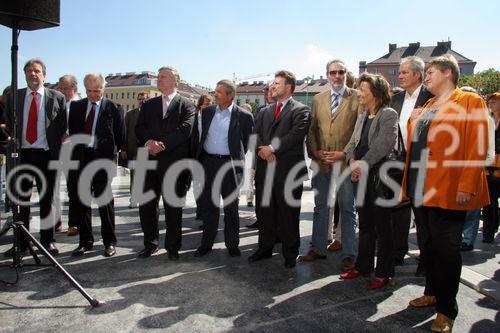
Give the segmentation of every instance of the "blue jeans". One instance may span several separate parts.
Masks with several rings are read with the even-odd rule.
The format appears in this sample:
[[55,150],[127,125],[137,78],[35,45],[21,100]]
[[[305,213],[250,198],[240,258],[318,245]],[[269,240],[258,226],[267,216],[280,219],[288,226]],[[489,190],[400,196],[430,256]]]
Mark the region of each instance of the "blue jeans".
[[474,245],[478,232],[480,216],[481,214],[481,209],[467,211],[465,222],[463,229],[463,242],[469,245]]
[[[322,255],[326,255],[327,248],[329,217],[330,219],[330,209],[334,202],[333,193],[330,193],[334,186],[330,187],[332,177],[330,173],[318,173],[312,180],[312,185],[315,192],[315,205],[313,219],[312,245],[311,249]],[[342,246],[342,257],[350,257],[354,259],[357,253],[356,236],[356,226],[355,203],[353,185],[348,176],[338,188],[337,193],[340,214],[339,223],[341,223],[342,234],[341,238]]]

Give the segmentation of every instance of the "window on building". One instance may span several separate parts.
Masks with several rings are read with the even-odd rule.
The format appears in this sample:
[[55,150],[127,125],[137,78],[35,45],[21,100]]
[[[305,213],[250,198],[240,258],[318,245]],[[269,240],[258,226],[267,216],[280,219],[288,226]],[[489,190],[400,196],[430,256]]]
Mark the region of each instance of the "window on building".
[[158,93],[155,93],[155,97],[159,96],[158,95]]
[[119,93],[117,91],[116,95],[116,99],[120,98],[119,97]]
[[245,101],[245,103],[248,103],[246,104],[250,103],[250,99],[247,98]]
[[380,72],[378,68],[373,68],[372,70],[372,74],[379,74]]
[[390,84],[392,88],[398,87],[397,86],[397,82],[393,80],[391,80]]
[[130,92],[127,92],[127,99],[131,98],[130,97]]
[[124,98],[125,95],[123,91],[121,94],[121,98],[124,99],[125,97]]
[[389,68],[389,75],[393,76],[396,75],[396,71],[397,72],[395,68],[391,68],[390,70]]
[[241,100],[239,99],[237,99],[237,102],[236,102],[238,106],[241,104]]
[[260,105],[260,99],[256,98],[255,101],[255,103],[257,106]]
[[132,92],[132,98],[135,99],[135,92]]

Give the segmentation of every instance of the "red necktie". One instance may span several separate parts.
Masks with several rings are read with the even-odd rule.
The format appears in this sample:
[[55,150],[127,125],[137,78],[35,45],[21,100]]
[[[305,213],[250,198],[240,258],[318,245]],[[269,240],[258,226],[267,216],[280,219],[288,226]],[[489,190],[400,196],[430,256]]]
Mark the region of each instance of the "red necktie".
[[274,113],[274,118],[275,120],[278,119],[279,116],[283,105],[282,101],[281,103],[280,101],[277,105],[277,106]]
[[96,103],[92,103],[92,106],[90,111],[88,115],[87,115],[84,132],[85,132],[85,134],[91,135],[92,133],[92,129],[94,121],[95,114],[96,108]]
[[38,137],[37,131],[38,115],[38,109],[37,100],[36,98],[37,92],[32,92],[33,98],[30,106],[27,124],[26,131],[26,140],[29,144],[33,144],[36,141]]

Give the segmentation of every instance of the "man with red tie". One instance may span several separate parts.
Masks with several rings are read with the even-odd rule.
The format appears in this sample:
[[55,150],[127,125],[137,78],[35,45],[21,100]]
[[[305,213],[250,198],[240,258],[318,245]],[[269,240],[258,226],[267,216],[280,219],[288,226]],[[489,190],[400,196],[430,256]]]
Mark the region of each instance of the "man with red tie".
[[[86,90],[87,98],[71,103],[70,108],[68,125],[70,137],[77,134],[85,134],[90,136],[88,144],[77,146],[74,151],[79,160],[78,182],[81,182],[82,171],[92,162],[100,159],[114,161],[116,155],[125,140],[124,116],[122,107],[103,97],[105,82],[102,74],[87,74],[84,79],[84,85]],[[114,231],[115,223],[114,201],[111,187],[112,175],[107,174],[106,169],[98,169],[90,181],[91,187],[94,197],[101,197],[104,193],[106,198],[110,198],[108,203],[99,205],[98,209],[101,221],[101,233],[104,245],[104,257],[110,257],[116,254],[115,246],[117,241]],[[70,201],[73,201],[78,220],[79,240],[79,246],[73,251],[72,256],[79,256],[92,249],[94,241],[91,220],[91,207],[82,201],[80,194],[82,190],[73,185],[70,189]]]
[[[296,84],[296,79],[293,73],[283,70],[277,72],[271,86],[272,96],[276,102],[261,110],[255,125],[255,132],[257,136],[257,158],[255,179],[256,185],[256,198],[262,198],[260,205],[259,245],[259,249],[247,259],[251,262],[271,257],[276,238],[280,238],[282,242],[282,253],[285,259],[285,268],[293,268],[296,264],[296,259],[300,245],[299,223],[300,217],[300,201],[303,189],[301,178],[307,174],[307,169],[304,158],[304,141],[309,125],[309,107],[291,98]],[[269,178],[268,174],[268,168],[274,168],[274,175]]]
[[[19,213],[14,209],[14,220],[23,222],[26,228],[29,229],[30,215],[30,201],[33,184],[35,178],[38,193],[42,194],[40,200],[40,242],[53,255],[57,255],[59,251],[55,245],[54,228],[56,221],[56,215],[51,204],[60,204],[53,201],[55,178],[55,170],[49,170],[49,161],[58,159],[63,137],[67,127],[67,120],[65,106],[65,98],[63,94],[55,90],[44,88],[44,84],[46,73],[46,66],[40,59],[31,59],[24,65],[24,70],[28,87],[18,91],[17,118],[15,125],[12,118],[12,105],[13,101],[9,98],[2,122],[6,124],[7,131],[12,134],[14,125],[16,126],[19,155],[18,165],[20,169],[7,185],[9,189],[8,193],[14,194],[15,198],[19,200]],[[21,252],[26,252],[28,242],[23,236],[20,246]],[[21,179],[20,188],[16,188],[16,179]],[[13,249],[7,251],[5,255],[10,257],[13,253]],[[7,157],[12,157],[9,151]]]

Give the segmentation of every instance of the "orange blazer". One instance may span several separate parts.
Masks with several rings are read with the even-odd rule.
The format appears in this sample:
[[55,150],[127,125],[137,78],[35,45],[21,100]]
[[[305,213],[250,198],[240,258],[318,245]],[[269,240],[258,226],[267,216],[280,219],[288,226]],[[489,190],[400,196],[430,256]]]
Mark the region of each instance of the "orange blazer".
[[[488,145],[488,112],[484,100],[477,94],[462,91],[457,88],[446,103],[437,112],[430,125],[427,140],[428,155],[425,172],[424,195],[424,206],[455,210],[474,210],[489,204],[489,197],[486,176],[484,169]],[[421,116],[433,107],[437,98],[432,98],[427,102],[419,116],[408,123],[408,145],[405,170],[402,187],[402,199],[407,201],[406,188],[406,181],[410,160],[410,154],[413,132]],[[458,191],[473,194],[470,202],[464,206],[459,206],[455,199]]]

